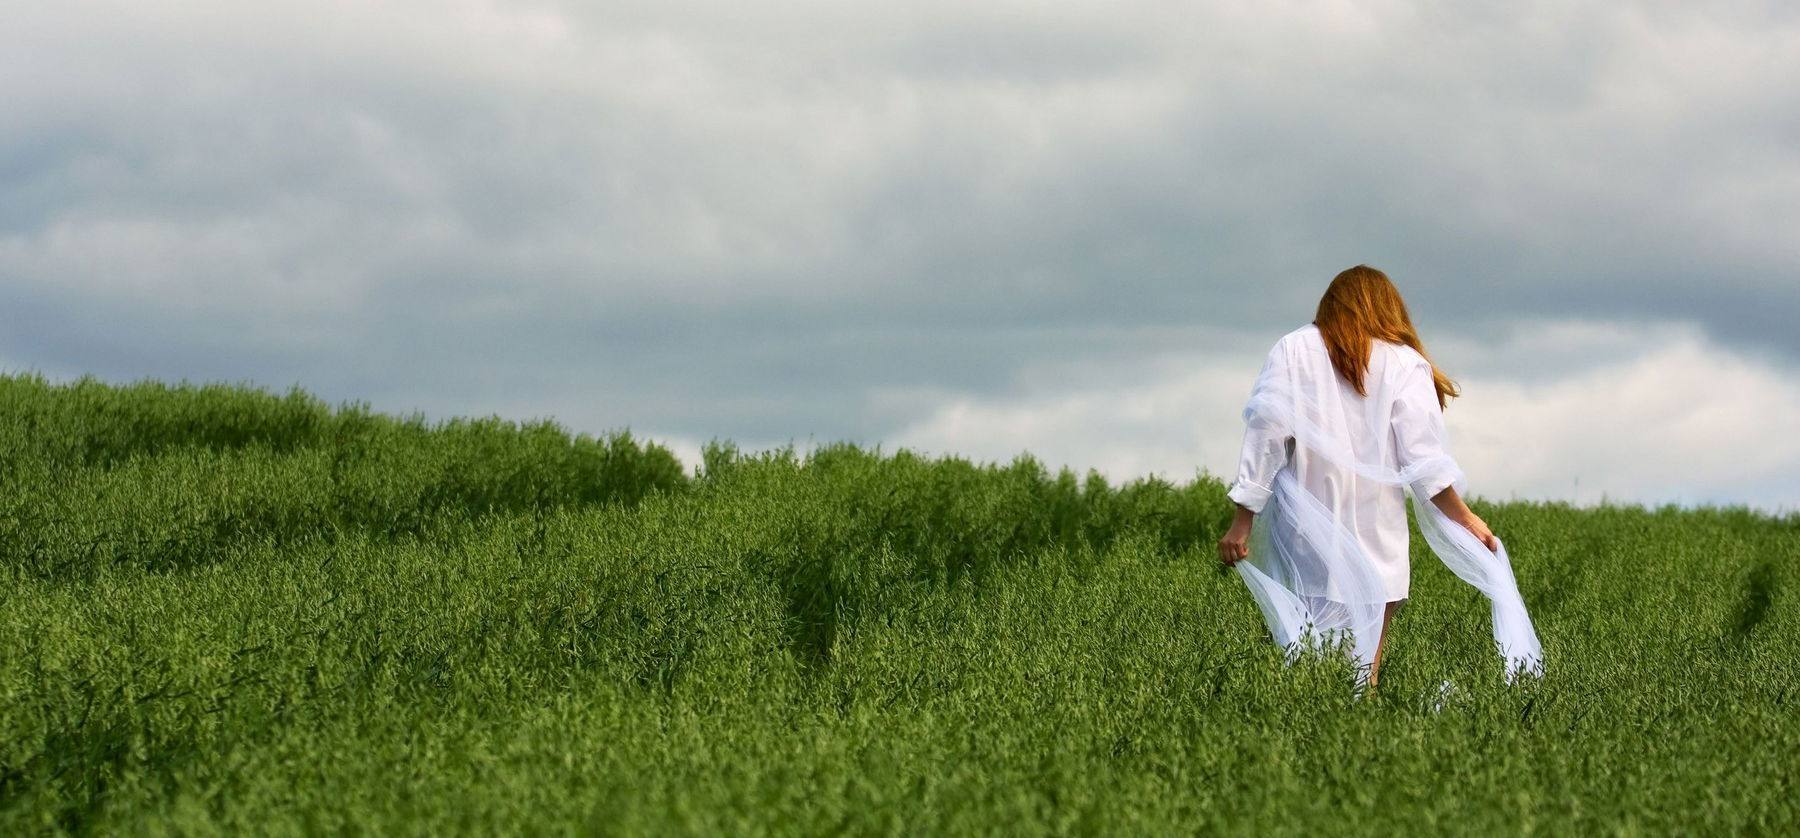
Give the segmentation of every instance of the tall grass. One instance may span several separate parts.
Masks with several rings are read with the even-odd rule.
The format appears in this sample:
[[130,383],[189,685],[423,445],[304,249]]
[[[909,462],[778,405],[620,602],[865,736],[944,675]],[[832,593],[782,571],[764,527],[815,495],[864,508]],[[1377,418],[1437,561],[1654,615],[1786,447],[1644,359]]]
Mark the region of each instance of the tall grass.
[[480,832],[686,834],[1610,832],[1794,832],[1800,723],[1795,707],[1799,521],[1742,510],[1476,504],[1507,541],[1547,650],[1544,681],[1505,687],[1479,596],[1441,569],[1415,537],[1414,600],[1397,618],[1379,693],[1352,701],[1348,665],[1330,660],[1283,666],[1242,586],[1210,557],[1231,508],[1213,477],[1109,486],[1098,474],[1050,473],[1027,454],[1001,465],[829,444],[803,457],[790,448],[751,453],[714,441],[692,475],[665,449],[622,432],[595,439],[548,423],[400,418],[247,387],[49,382],[31,375],[0,379],[0,833]]

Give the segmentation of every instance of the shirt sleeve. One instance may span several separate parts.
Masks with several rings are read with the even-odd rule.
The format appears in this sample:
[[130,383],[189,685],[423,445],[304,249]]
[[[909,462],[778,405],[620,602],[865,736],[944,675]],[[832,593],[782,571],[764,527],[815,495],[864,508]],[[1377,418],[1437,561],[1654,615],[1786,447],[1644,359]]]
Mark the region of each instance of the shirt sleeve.
[[[1272,494],[1272,486],[1276,473],[1289,462],[1292,431],[1258,414],[1246,415],[1246,424],[1236,476],[1227,493],[1230,499],[1254,513],[1260,513]],[[1284,345],[1278,344],[1269,352],[1258,381],[1268,376],[1285,374],[1286,359]]]
[[1419,363],[1405,373],[1392,413],[1392,428],[1398,464],[1415,496],[1425,501],[1460,481],[1464,475],[1447,450],[1447,435],[1429,363]]

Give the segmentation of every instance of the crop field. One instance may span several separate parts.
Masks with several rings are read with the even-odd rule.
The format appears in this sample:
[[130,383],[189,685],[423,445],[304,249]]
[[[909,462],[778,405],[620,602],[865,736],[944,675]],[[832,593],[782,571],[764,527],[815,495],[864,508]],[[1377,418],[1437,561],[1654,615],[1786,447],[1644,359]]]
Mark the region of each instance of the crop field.
[[0,378],[0,834],[1064,834],[1800,834],[1800,518],[1739,510],[1474,502],[1507,544],[1546,652],[1547,676],[1506,686],[1481,597],[1442,568],[1415,534],[1413,600],[1396,618],[1379,690],[1354,699],[1349,665],[1333,657],[1284,664],[1244,587],[1212,555],[1231,509],[1215,477],[1110,485],[1097,474],[1051,473],[1026,454],[1004,465],[839,444],[751,453],[714,441],[695,465],[625,433],[574,435],[553,422],[397,417],[248,386],[66,383],[18,373]]

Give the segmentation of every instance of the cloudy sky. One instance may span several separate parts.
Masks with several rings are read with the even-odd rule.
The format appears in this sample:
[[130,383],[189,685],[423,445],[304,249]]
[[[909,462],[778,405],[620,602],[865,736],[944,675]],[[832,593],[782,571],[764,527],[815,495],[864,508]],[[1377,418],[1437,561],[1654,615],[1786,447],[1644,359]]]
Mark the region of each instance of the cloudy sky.
[[1152,472],[1177,481],[1233,468],[1243,399],[1271,341],[1305,321],[1332,275],[1359,261],[1385,269],[1406,295],[1429,349],[1467,393],[1446,413],[1454,448],[1477,496],[1800,507],[1800,6],[1785,2],[1090,2],[988,2],[314,0],[0,3],[0,367],[63,379],[243,381],[406,413],[552,417],[577,431],[626,429],[667,442],[691,464],[705,439],[730,438],[749,448],[843,440],[1005,461],[1020,451],[1120,480]]

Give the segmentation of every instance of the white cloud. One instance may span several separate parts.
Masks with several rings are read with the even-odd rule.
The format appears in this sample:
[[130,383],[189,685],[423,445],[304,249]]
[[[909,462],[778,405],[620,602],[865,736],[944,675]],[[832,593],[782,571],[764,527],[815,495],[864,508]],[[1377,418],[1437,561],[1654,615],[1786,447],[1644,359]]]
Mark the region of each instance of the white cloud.
[[[1487,346],[1447,340],[1434,354],[1453,373],[1452,359],[1484,354],[1480,373],[1461,376],[1464,398],[1453,402],[1446,416],[1453,451],[1469,475],[1471,492],[1483,497],[1657,503],[1734,503],[1774,510],[1800,508],[1800,384],[1778,366],[1721,348],[1690,326],[1535,322],[1515,325],[1509,339]],[[1027,449],[1052,466],[1095,467],[1114,482],[1152,473],[1181,482],[1202,468],[1229,481],[1236,463],[1242,405],[1266,347],[1254,352],[1172,355],[1103,370],[1036,369],[1033,385],[1015,397],[943,396],[931,415],[888,438],[893,444],[1002,462]],[[1500,373],[1510,365],[1521,368],[1552,360],[1552,370],[1525,380]]]
[[[1190,479],[1199,467],[1223,475],[1236,461],[1238,414],[1264,350],[1236,357],[1164,355],[1126,364],[1068,365],[1027,369],[1024,377],[1031,381],[1010,399],[965,395],[935,395],[936,407],[924,418],[885,438],[884,443],[939,454],[956,454],[980,460],[1004,462],[1027,450],[1054,471],[1066,465],[1081,473],[1092,467],[1114,480],[1153,473],[1178,482]],[[874,394],[876,401],[919,403],[935,394],[899,391]]]
[[[1491,496],[1686,503],[1741,503],[1772,509],[1800,509],[1800,384],[1789,371],[1765,360],[1734,353],[1706,339],[1696,328],[1665,325],[1635,330],[1636,351],[1629,357],[1589,362],[1580,343],[1565,344],[1567,373],[1552,379],[1527,383],[1489,376],[1469,377],[1465,396],[1446,414],[1459,455]],[[1526,327],[1513,340],[1545,351],[1539,332]]]

